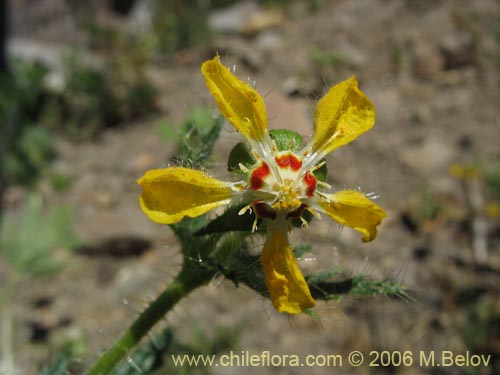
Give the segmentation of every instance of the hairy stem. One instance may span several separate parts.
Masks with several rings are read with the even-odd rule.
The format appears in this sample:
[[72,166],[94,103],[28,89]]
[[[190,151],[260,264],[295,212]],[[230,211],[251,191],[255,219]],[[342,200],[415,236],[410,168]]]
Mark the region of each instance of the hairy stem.
[[109,373],[116,364],[124,358],[127,354],[149,331],[156,323],[160,320],[174,307],[176,303],[195,289],[211,280],[214,276],[216,272],[206,269],[186,261],[181,271],[173,281],[139,316],[111,348],[110,348],[98,359],[87,373],[87,375],[105,375]]

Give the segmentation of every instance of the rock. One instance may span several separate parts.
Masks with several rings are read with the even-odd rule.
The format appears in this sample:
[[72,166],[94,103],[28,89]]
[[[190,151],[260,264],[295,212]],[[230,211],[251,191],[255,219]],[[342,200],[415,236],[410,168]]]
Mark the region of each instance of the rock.
[[292,76],[288,77],[282,84],[282,92],[289,97],[307,97],[313,95],[319,91],[321,91],[318,87],[318,82],[313,75],[309,75],[304,77]]
[[213,32],[239,34],[250,36],[256,35],[261,32],[280,25],[283,21],[283,17],[280,11],[272,9],[268,10],[264,10],[259,7],[257,3],[253,2],[241,2],[229,7],[211,13],[208,18],[208,26]]
[[443,70],[445,66],[445,61],[438,47],[421,40],[415,40],[412,52],[412,61],[413,75],[417,78],[427,80],[434,78],[436,74]]
[[354,69],[362,69],[371,63],[371,62],[365,51],[361,48],[352,43],[345,39],[341,39],[337,45],[336,43],[335,51],[338,55],[340,60],[340,64],[346,65]]
[[[151,287],[148,284],[154,276],[155,271],[147,264],[133,264],[121,268],[115,276],[115,285],[118,295],[123,296],[128,296],[141,295],[144,291],[146,287]],[[122,303],[129,304],[128,300],[124,299]]]
[[294,77],[288,77],[284,82],[282,86],[282,89],[285,94],[290,97],[297,96],[301,93],[300,87],[299,80],[297,77],[293,76]]
[[263,65],[263,51],[256,48],[238,37],[230,37],[226,36],[217,40],[215,44],[217,50],[223,56],[227,55],[230,56],[230,62],[225,60],[223,57],[223,62],[226,66],[230,67],[235,71],[237,75],[239,74],[240,62],[249,69],[254,72],[259,70]]
[[439,46],[444,62],[444,68],[447,70],[458,69],[472,65],[475,65],[477,49],[472,39],[467,35],[455,33],[446,36],[441,42]]
[[152,169],[154,167],[155,159],[154,155],[152,153],[148,152],[143,152],[137,155],[136,155],[130,160],[129,165],[131,169],[133,172],[138,174],[142,173],[146,170],[148,169]]
[[424,176],[428,176],[433,174],[446,171],[453,159],[455,154],[453,147],[440,139],[433,137],[429,137],[420,143],[406,147],[401,152],[401,159],[408,165],[413,168]]
[[281,34],[275,30],[267,30],[261,33],[256,36],[255,43],[257,48],[263,51],[269,52],[273,52],[281,47],[283,42]]
[[256,35],[262,31],[276,27],[283,23],[283,18],[281,12],[275,9],[269,10],[256,12],[250,15],[242,26],[241,33],[245,35],[250,36]]
[[113,192],[109,191],[102,191],[94,193],[95,202],[99,208],[106,209],[108,209],[117,206],[119,203],[119,198]]
[[207,23],[211,31],[222,33],[240,33],[243,25],[249,14],[257,11],[258,7],[256,3],[252,2],[243,2],[211,13],[208,17]]

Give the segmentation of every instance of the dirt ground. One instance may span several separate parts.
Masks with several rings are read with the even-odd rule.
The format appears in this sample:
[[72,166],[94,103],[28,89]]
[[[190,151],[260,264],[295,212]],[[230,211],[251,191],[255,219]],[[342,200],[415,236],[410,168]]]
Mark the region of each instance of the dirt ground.
[[[499,302],[500,268],[500,229],[498,219],[488,220],[487,261],[479,261],[472,245],[467,190],[449,172],[450,165],[482,162],[490,166],[499,161],[500,117],[500,2],[493,0],[446,1],[346,0],[324,2],[317,12],[307,13],[285,7],[278,24],[245,37],[235,32],[218,36],[209,48],[199,47],[152,66],[148,73],[161,92],[159,116],[178,124],[192,108],[207,105],[215,109],[198,67],[217,51],[226,65],[235,65],[238,77],[254,80],[265,99],[271,127],[292,129],[308,137],[313,133],[311,116],[316,100],[332,85],[354,74],[377,109],[377,123],[371,131],[329,156],[329,183],[336,188],[356,188],[379,195],[377,202],[389,213],[373,243],[363,244],[355,232],[324,219],[293,233],[292,241],[313,244],[314,250],[299,262],[304,271],[313,272],[338,266],[351,273],[365,273],[377,279],[394,278],[409,288],[409,298],[365,297],[318,303],[315,310],[321,317],[320,323],[305,315],[289,317],[276,314],[268,300],[219,278],[182,301],[162,324],[170,324],[187,340],[195,326],[212,336],[217,327],[242,327],[237,349],[257,353],[268,350],[275,354],[342,354],[345,359],[352,350],[362,351],[368,361],[370,351],[442,352],[486,354],[500,354]],[[77,143],[62,138],[57,140],[58,157],[53,168],[71,178],[71,188],[63,194],[53,192],[48,184],[40,184],[47,205],[69,203],[76,209],[76,231],[84,246],[59,276],[46,280],[25,280],[16,299],[16,357],[22,374],[30,374],[53,357],[68,338],[83,341],[86,349],[72,375],[80,374],[118,335],[175,274],[181,262],[177,243],[168,228],[150,222],[141,212],[137,201],[141,190],[135,181],[147,170],[167,164],[175,148],[158,137],[154,122],[140,122],[107,131],[97,140]],[[500,372],[498,357],[493,367],[461,368],[392,367],[380,368],[342,366],[338,369],[316,367],[307,373],[404,374],[495,374]],[[60,47],[68,42],[51,31],[63,15],[46,15],[48,27],[14,28],[14,50],[30,43]],[[224,180],[227,174],[224,161],[233,144],[242,138],[227,124],[216,148],[214,175]],[[279,374],[303,374],[305,368],[283,367],[237,368],[240,373]],[[443,208],[436,217],[419,221],[419,211],[437,202]],[[34,323],[48,328],[48,335],[40,342],[32,340]],[[16,14],[16,23],[30,17],[41,22],[42,13]],[[235,368],[210,368],[211,374],[234,374]],[[257,252],[264,240],[259,239],[254,244]],[[43,299],[50,302],[41,306],[35,304]]]

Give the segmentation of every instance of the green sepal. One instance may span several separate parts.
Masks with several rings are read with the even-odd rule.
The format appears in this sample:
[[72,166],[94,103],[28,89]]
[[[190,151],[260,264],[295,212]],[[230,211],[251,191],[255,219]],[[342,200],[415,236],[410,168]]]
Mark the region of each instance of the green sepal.
[[314,171],[313,174],[316,178],[317,180],[322,182],[326,182],[328,173],[328,170],[326,162],[325,163],[326,160],[324,158],[320,160],[320,163],[325,162],[322,166]]
[[234,146],[229,155],[227,164],[229,172],[235,172],[241,174],[245,174],[240,167],[240,163],[246,167],[250,169],[257,162],[251,153],[251,148],[247,143],[243,142],[239,142]]
[[279,129],[275,130],[270,130],[269,134],[271,138],[275,141],[278,151],[290,151],[295,152],[299,151],[302,145],[303,141],[302,137],[296,132],[284,129]]

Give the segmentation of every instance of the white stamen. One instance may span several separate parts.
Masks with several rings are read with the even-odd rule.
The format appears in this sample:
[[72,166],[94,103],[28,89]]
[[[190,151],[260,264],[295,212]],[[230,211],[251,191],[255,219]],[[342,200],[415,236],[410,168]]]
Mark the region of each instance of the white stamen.
[[332,186],[329,184],[325,182],[321,181],[317,181],[317,184],[321,186],[322,187],[329,189],[332,189]]
[[257,225],[258,219],[257,215],[255,215],[255,218],[252,225],[252,233],[254,233],[257,229]]
[[249,173],[250,171],[246,166],[241,163],[237,164],[239,165],[240,170],[244,172],[245,173]]
[[250,215],[252,212],[252,203],[249,204],[241,209],[238,213],[239,216],[243,215],[248,211],[250,211]]
[[300,219],[302,223],[302,227],[308,228],[309,223],[301,216],[300,215]]

